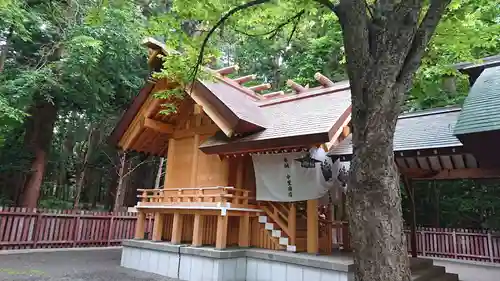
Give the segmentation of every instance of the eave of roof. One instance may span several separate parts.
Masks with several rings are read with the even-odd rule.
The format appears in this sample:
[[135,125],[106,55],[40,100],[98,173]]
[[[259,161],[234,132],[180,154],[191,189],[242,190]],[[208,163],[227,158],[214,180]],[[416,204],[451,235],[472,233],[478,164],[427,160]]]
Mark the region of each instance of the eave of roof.
[[119,120],[118,124],[114,128],[108,139],[108,142],[114,145],[117,145],[123,135],[134,119],[135,116],[149,96],[151,92],[154,87],[155,83],[150,80],[147,80],[144,86],[134,98],[130,105]]
[[[433,109],[407,113],[403,114],[399,117],[394,138],[394,151],[406,154],[422,150],[449,149],[458,148],[462,147],[462,143],[453,135],[453,127],[459,114],[461,109],[458,107],[447,107],[443,108]],[[328,154],[332,156],[347,156],[352,154],[352,135],[351,135],[334,147]]]

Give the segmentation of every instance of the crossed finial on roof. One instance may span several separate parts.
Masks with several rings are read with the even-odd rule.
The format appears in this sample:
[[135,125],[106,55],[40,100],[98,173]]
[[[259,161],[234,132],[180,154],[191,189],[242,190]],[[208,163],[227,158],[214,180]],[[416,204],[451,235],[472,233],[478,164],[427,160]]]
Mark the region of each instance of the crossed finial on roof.
[[323,88],[333,87],[335,83],[329,79],[329,78],[318,72],[313,77],[322,85],[315,88],[311,88],[307,85],[303,86],[295,82],[291,79],[287,80],[287,85],[292,88],[292,92],[286,93],[283,91],[278,91],[264,94],[260,95],[254,94],[257,92],[261,92],[265,90],[269,90],[272,84],[266,83],[248,87],[242,85],[257,78],[255,74],[243,76],[236,78],[232,79],[226,76],[239,70],[239,65],[233,65],[216,70],[211,70],[223,77],[222,78],[228,82],[233,82],[230,84],[236,85],[247,94],[252,93],[256,99],[269,99],[281,97],[288,95],[306,93],[312,90]]

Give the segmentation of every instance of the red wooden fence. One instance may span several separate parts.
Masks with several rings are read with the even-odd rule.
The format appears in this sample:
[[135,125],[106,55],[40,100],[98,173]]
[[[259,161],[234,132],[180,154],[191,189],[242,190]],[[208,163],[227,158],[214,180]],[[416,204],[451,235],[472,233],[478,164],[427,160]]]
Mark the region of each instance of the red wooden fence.
[[[65,210],[30,209],[25,208],[5,207],[0,207],[0,250],[14,249],[47,248],[90,247],[115,246],[120,244],[123,239],[133,238],[136,219],[135,213],[128,213],[124,212],[116,213],[85,211]],[[149,218],[147,225],[148,232],[151,233],[153,219]]]
[[[122,212],[118,213],[66,210],[31,209],[8,207],[0,207],[0,250],[14,249],[45,248],[92,247],[113,246],[120,245],[122,240],[133,238],[136,219],[135,213]],[[420,256],[439,257],[472,260],[500,263],[500,233],[483,230],[440,228],[417,228],[417,251]],[[149,217],[146,226],[147,232],[151,235],[153,223],[152,217]],[[407,244],[410,249],[410,239],[409,232],[407,232]]]
[[[500,233],[492,231],[472,229],[433,228],[418,227],[416,235],[417,241],[417,252],[419,256],[439,257],[446,258],[481,261],[500,263]],[[410,237],[408,230],[406,233],[408,250],[411,248]]]

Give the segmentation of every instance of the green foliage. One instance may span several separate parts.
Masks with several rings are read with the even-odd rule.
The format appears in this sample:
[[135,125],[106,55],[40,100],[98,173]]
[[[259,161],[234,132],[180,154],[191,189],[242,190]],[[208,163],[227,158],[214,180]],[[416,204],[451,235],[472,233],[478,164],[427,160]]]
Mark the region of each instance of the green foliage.
[[[458,180],[456,181],[430,181],[414,182],[415,191],[416,217],[417,225],[428,227],[472,228],[477,229],[483,228],[492,229],[500,229],[500,217],[498,213],[500,209],[500,202],[498,199],[500,195],[500,186],[497,180],[489,181]],[[408,196],[403,196],[403,202],[404,216],[407,221],[409,220],[409,200]]]
[[[412,109],[422,109],[453,104],[461,104],[467,94],[469,88],[467,78],[452,69],[450,65],[466,61],[477,61],[481,58],[500,53],[500,7],[495,1],[485,0],[454,0],[450,5],[447,12],[440,23],[432,40],[427,49],[427,53],[422,62],[422,66],[416,74],[413,88],[410,92],[408,107]],[[457,76],[457,92],[448,92],[442,88],[442,76]]]

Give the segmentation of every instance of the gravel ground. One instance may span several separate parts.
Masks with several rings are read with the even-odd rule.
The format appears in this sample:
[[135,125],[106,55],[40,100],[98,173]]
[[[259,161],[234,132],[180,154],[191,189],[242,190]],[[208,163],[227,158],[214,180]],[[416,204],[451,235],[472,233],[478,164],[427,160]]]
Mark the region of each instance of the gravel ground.
[[120,263],[121,249],[107,249],[105,250],[63,251],[44,253],[32,253],[18,254],[0,255],[0,280],[11,281],[71,281],[160,281],[174,281],[176,280],[154,274],[147,273],[120,267]]

